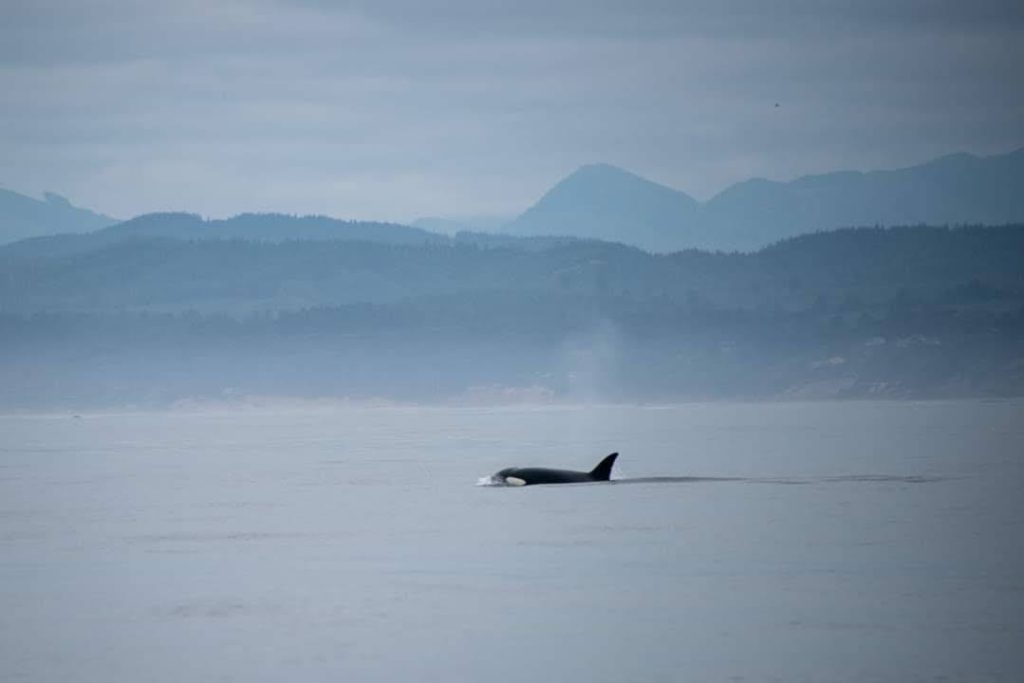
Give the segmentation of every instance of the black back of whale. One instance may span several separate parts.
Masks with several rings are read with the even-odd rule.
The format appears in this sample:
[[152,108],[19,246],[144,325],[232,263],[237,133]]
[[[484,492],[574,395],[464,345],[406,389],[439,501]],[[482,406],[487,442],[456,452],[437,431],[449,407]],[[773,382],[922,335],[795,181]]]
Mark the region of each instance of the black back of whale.
[[497,476],[503,479],[513,477],[522,480],[527,485],[589,482],[608,481],[615,461],[618,456],[617,452],[608,455],[589,472],[532,467],[520,468],[507,468],[500,471]]

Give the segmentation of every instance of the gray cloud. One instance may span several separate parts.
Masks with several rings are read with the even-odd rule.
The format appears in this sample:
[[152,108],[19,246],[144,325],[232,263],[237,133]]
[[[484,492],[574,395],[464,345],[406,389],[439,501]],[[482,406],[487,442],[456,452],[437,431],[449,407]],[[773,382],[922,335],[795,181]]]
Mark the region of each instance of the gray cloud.
[[0,43],[0,186],[21,191],[55,190],[115,216],[176,207],[219,216],[252,209],[403,220],[426,214],[474,214],[520,210],[560,176],[587,162],[608,160],[703,198],[750,175],[783,178],[831,169],[897,167],[956,150],[995,154],[1024,144],[1024,81],[1016,72],[1024,60],[1024,16],[1017,3],[903,2],[828,3],[694,2],[365,2],[335,3],[295,0],[155,2],[25,2],[4,6]]

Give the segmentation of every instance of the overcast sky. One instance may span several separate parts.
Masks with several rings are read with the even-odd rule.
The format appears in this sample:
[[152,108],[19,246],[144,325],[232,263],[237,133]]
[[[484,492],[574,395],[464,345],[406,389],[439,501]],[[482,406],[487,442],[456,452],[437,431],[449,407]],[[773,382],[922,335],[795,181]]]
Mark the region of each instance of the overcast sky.
[[736,181],[758,176],[782,180],[828,170],[896,168],[957,151],[994,155],[1024,146],[1024,2],[787,1],[741,0],[676,1],[486,0],[329,2],[325,0],[0,0],[0,187],[37,196],[45,189],[64,194],[77,203],[121,218],[156,210],[187,210],[213,217],[264,210],[405,221],[428,215],[515,214],[578,165],[599,161],[615,164],[704,200]]

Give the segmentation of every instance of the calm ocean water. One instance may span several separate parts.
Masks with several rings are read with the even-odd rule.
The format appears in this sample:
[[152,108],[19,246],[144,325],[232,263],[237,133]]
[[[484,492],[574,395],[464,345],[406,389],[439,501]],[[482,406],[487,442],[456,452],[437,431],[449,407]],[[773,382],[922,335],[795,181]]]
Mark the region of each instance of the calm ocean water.
[[[248,681],[1021,681],[1024,667],[1024,402],[697,404],[665,407],[325,408],[185,413],[0,417],[0,680],[95,682]],[[613,449],[621,452],[614,483],[518,488],[475,487],[476,480],[511,464],[587,469]],[[684,481],[632,481],[653,477],[731,478]]]

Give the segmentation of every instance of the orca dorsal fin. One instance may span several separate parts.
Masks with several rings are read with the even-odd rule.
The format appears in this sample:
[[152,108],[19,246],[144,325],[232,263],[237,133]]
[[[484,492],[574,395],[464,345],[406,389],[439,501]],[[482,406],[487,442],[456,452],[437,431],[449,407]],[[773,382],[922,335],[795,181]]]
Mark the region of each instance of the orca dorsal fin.
[[600,461],[596,467],[590,472],[590,476],[597,481],[608,481],[615,461],[618,456],[618,451],[610,454]]

